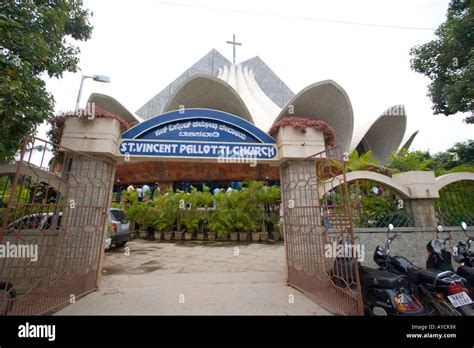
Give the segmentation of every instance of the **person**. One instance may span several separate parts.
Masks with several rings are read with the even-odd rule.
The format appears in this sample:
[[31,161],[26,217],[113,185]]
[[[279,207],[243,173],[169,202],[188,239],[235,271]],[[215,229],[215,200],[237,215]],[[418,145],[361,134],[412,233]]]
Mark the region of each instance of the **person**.
[[137,188],[136,190],[138,197],[138,201],[141,202],[143,201],[143,189],[141,188]]

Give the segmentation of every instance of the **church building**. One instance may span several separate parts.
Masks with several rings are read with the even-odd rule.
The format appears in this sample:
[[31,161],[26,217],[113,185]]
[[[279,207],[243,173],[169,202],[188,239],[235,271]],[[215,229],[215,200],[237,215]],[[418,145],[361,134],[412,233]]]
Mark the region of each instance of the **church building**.
[[[323,120],[335,130],[335,143],[349,153],[356,149],[360,154],[370,150],[375,160],[383,164],[391,153],[403,147],[409,147],[417,133],[405,138],[407,116],[403,105],[394,105],[372,119],[371,123],[355,124],[354,115],[349,97],[342,87],[334,81],[330,80],[315,82],[295,94],[272,70],[261,58],[257,56],[237,64],[228,60],[214,48],[148,101],[134,113],[126,109],[119,101],[108,95],[97,93],[90,94],[88,103],[119,116],[129,123],[143,123],[155,118],[160,124],[163,132],[172,130],[172,123],[165,116],[175,111],[194,109],[217,111],[242,119],[264,133],[264,137],[272,137],[268,133],[274,123],[289,117],[298,117],[313,120]],[[131,160],[118,165],[115,177],[115,191],[119,192],[129,185],[158,187],[162,190],[170,187],[188,189],[190,185],[200,188],[204,184],[213,188],[238,187],[244,179],[264,181],[270,184],[279,184],[280,175],[278,166],[267,161],[242,161],[238,160],[190,162],[180,161],[171,158],[160,161],[146,160],[135,161]],[[186,137],[206,134],[206,136],[219,136],[218,132],[202,133],[205,125],[199,124],[199,133],[195,129],[185,129],[181,127],[174,135]],[[155,131],[154,139],[166,139],[166,135]],[[240,135],[233,131],[232,137]],[[233,130],[223,129],[228,133]]]

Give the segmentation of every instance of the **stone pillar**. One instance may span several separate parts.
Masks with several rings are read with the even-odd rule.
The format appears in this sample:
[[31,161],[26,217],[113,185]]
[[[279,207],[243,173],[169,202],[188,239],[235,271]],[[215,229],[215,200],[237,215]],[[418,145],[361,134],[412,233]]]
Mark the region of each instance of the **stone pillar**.
[[116,153],[121,132],[120,125],[115,119],[97,118],[89,121],[86,117],[72,118],[66,118],[61,144],[61,150],[65,153],[64,174],[68,184],[68,189],[64,196],[65,201],[61,226],[67,229],[63,242],[63,246],[76,248],[75,257],[76,255],[75,266],[98,266],[99,276],[103,259],[103,244],[106,237],[107,229],[108,210],[111,203],[116,164]]
[[409,203],[414,220],[415,227],[425,227],[432,228],[436,226],[437,224],[433,200],[440,197],[439,196],[435,177],[433,172],[425,171],[411,171],[393,175],[393,179],[406,186],[410,194]]
[[314,242],[316,226],[321,226],[320,219],[317,179],[316,166],[316,160],[307,158],[326,149],[323,132],[310,128],[304,133],[290,126],[282,126],[275,136],[277,143],[280,164],[282,199],[284,210],[285,242],[286,246],[286,256],[288,268],[287,281],[293,284],[308,284],[301,278],[314,272],[314,263],[310,259],[317,256],[309,256],[314,252],[310,247]]
[[276,138],[280,164],[280,173],[282,192],[282,198],[285,208],[295,209],[296,214],[294,218],[302,219],[302,221],[308,221],[307,226],[312,219],[319,219],[320,214],[312,209],[301,209],[301,207],[314,207],[319,205],[318,196],[316,165],[316,160],[307,158],[325,150],[324,134],[312,128],[308,128],[305,133],[290,126],[281,126],[275,137]]

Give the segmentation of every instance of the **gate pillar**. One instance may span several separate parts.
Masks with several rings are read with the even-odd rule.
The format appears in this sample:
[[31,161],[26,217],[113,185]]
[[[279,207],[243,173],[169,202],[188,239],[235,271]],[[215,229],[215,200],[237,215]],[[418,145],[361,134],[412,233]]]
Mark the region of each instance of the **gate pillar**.
[[[319,204],[318,197],[318,182],[315,161],[308,157],[325,150],[324,132],[310,128],[305,133],[288,125],[279,128],[275,138],[277,143],[280,165],[280,175],[284,216],[285,244],[287,267],[287,280],[289,284],[299,284],[297,273],[294,269],[303,269],[314,273],[311,257],[317,257],[317,255],[305,255],[301,252],[310,246],[312,241],[308,240],[309,232],[321,225],[319,221],[320,217],[318,209]],[[303,288],[300,284],[298,287]]]
[[100,277],[103,259],[104,244],[107,232],[108,209],[110,208],[116,165],[116,151],[122,130],[117,120],[106,118],[97,118],[90,120],[85,117],[71,118],[66,118],[60,146],[64,148],[65,162],[64,162],[69,190],[65,194],[65,202],[62,225],[68,230],[68,238],[73,239],[69,241],[74,245],[74,236],[82,236],[77,255],[80,255],[78,262],[86,264],[91,260],[99,260],[97,265],[98,275],[94,281]]
[[430,171],[411,171],[392,175],[393,179],[406,186],[410,194],[409,204],[414,218],[415,227],[427,227],[432,228],[437,225],[434,203],[434,198],[439,198],[439,194],[434,173]]
[[[354,315],[363,314],[359,277],[357,269],[343,271],[337,262],[336,254],[331,250],[343,239],[349,238],[351,247],[356,245],[352,230],[352,220],[345,178],[342,154],[338,154],[338,148],[327,149],[324,132],[308,127],[305,133],[288,125],[284,125],[278,129],[276,136],[280,164],[282,200],[284,215],[286,262],[287,261],[287,278],[288,284],[304,292],[307,296],[336,313]],[[329,186],[329,194],[320,197],[319,191],[321,187]]]

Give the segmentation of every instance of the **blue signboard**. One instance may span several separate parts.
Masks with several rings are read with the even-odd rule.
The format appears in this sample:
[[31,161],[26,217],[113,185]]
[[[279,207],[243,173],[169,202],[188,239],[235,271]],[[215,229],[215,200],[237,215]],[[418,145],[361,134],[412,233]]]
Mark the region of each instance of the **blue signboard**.
[[244,119],[228,113],[209,109],[183,109],[166,113],[147,120],[123,133],[119,149],[121,155],[130,156],[180,157],[217,159],[222,158],[231,158],[258,159],[267,160],[276,158],[277,152],[274,139],[267,134]]

